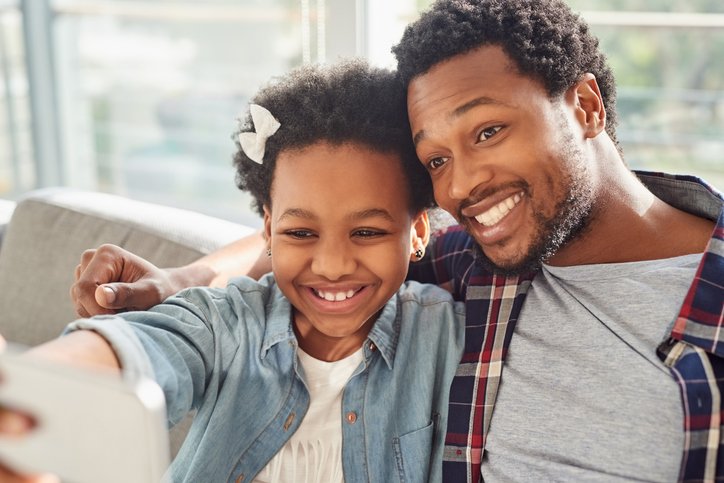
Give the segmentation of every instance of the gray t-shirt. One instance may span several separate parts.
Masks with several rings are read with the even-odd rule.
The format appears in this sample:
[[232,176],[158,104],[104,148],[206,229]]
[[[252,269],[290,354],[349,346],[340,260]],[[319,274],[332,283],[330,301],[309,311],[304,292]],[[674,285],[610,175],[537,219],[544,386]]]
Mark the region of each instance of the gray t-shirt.
[[667,336],[678,313],[701,257],[695,254],[669,259],[642,262],[564,267],[545,266],[532,283],[511,342],[491,423],[482,469],[486,482],[511,481],[677,481],[683,445],[683,418],[679,388],[673,377],[656,355],[656,348]]

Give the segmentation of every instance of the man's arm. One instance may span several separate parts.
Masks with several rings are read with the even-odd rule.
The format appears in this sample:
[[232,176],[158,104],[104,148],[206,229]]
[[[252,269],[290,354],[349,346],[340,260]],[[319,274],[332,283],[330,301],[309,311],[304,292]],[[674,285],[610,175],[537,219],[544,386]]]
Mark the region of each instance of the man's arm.
[[168,297],[185,288],[196,286],[224,286],[230,277],[242,275],[258,278],[271,269],[270,261],[264,254],[265,243],[261,230],[223,247],[187,265],[180,267],[161,269],[133,253],[114,245],[103,245],[96,249],[88,250],[83,254],[75,272],[76,281],[71,288],[70,294],[77,313],[82,317],[114,313],[125,310],[143,310],[160,303]]

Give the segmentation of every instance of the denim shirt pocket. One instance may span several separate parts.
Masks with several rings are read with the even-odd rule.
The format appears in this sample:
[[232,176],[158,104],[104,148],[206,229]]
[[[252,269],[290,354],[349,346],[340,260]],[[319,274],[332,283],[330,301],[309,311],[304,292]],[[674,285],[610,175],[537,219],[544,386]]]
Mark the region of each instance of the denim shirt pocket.
[[395,457],[400,481],[406,483],[428,482],[430,461],[432,452],[432,446],[435,427],[433,420],[429,424],[419,429],[411,431],[399,437],[393,439],[393,445],[395,453]]

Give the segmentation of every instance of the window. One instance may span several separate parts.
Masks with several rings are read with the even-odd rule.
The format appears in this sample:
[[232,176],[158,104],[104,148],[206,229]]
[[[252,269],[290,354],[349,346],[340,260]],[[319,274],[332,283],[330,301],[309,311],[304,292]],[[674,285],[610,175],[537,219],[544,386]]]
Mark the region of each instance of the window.
[[[724,5],[720,0],[605,0],[594,2],[587,0],[567,0],[569,5],[586,19],[594,33],[600,38],[602,51],[606,53],[617,80],[619,125],[617,131],[628,164],[631,168],[699,175],[720,190],[724,190],[724,64]],[[394,66],[394,59],[388,49],[399,40],[405,25],[431,4],[431,0],[410,0],[395,2],[393,7],[383,0],[369,0],[370,12],[367,22],[370,33],[368,54],[373,61]]]
[[[250,97],[268,79],[304,62],[331,61],[340,56],[366,55],[374,64],[395,67],[390,49],[399,39],[405,26],[432,2],[425,0],[214,0],[200,2],[169,0],[42,0],[34,1],[0,0],[0,198],[13,198],[34,187],[58,185],[105,191],[192,209],[259,227],[260,219],[249,207],[250,201],[234,185],[232,132]],[[618,80],[619,137],[630,167],[700,175],[720,189],[724,188],[724,55],[724,5],[718,0],[604,0],[597,2],[569,0],[571,6],[582,13],[600,39]]]
[[29,92],[22,38],[23,34],[22,19],[17,2],[0,2],[0,197],[11,197],[35,186],[35,176],[31,138],[31,122],[28,93]]
[[[32,96],[47,95],[44,109],[33,110],[34,117],[53,120],[54,125],[35,136],[35,157],[55,160],[38,163],[38,171],[46,176],[34,181],[37,186],[61,184],[78,188],[99,190],[191,209],[253,225],[261,224],[258,216],[249,209],[250,200],[235,187],[232,157],[235,147],[231,136],[251,97],[268,79],[304,62],[323,60],[325,53],[344,54],[350,43],[326,45],[325,14],[331,9],[337,19],[353,18],[354,10],[338,0],[263,0],[188,2],[155,0],[147,1],[56,0],[48,2],[29,2],[22,12],[31,31],[27,38],[36,56],[42,56],[43,35],[49,38],[48,58],[37,59],[39,65],[52,64],[52,81],[29,68],[30,78],[41,79]],[[0,190],[0,195],[33,187],[12,182],[14,186]],[[1,132],[12,139],[22,137],[18,129],[9,135],[7,127]],[[39,151],[55,143],[56,150],[44,154]],[[17,7],[12,13],[19,19]],[[17,38],[12,45],[21,46]]]

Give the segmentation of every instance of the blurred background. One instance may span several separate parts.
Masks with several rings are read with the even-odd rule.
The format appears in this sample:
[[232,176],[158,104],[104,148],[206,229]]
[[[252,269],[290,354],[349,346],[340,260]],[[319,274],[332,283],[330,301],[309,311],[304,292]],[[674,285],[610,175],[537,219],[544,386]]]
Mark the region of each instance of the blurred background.
[[[192,1],[150,0],[0,0],[0,199],[14,200],[38,187],[63,186],[108,192],[193,210],[258,227],[261,223],[233,182],[231,135],[252,94],[272,77],[306,62],[331,62],[341,56],[363,55],[377,65],[395,67],[389,48],[397,42],[405,26],[430,4],[429,0],[219,0]],[[720,190],[724,189],[724,3],[720,0],[567,0],[590,23],[610,61],[618,81],[619,136],[630,167],[700,175]]]

